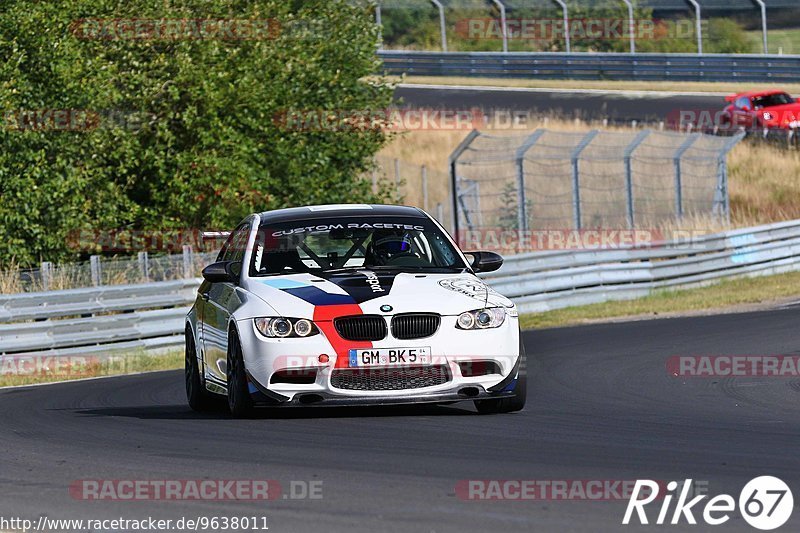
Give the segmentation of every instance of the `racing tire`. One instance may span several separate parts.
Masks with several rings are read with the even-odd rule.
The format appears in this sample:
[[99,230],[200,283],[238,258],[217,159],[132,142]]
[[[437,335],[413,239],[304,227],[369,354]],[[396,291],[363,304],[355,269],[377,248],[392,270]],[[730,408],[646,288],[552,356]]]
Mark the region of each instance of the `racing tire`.
[[475,400],[474,403],[479,414],[490,414],[509,413],[519,411],[524,408],[526,403],[527,389],[526,376],[519,375],[515,389],[515,396],[499,399]]
[[228,344],[227,369],[227,393],[228,405],[231,415],[236,418],[246,418],[252,414],[253,406],[253,401],[250,395],[247,378],[241,346],[235,333],[231,331]]
[[520,336],[519,348],[520,352],[520,365],[525,362],[525,368],[519,371],[516,385],[514,389],[515,395],[511,397],[497,399],[475,400],[474,403],[479,414],[490,414],[509,413],[519,411],[525,407],[527,394],[527,359],[524,345]]
[[191,409],[197,412],[206,412],[214,407],[214,402],[212,396],[205,388],[201,378],[195,346],[194,338],[191,330],[187,328],[185,335],[185,383],[187,400]]

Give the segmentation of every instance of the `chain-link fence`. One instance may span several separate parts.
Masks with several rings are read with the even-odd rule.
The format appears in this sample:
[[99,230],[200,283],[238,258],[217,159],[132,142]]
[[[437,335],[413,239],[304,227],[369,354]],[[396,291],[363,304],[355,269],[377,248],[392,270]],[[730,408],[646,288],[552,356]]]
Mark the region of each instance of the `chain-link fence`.
[[687,217],[708,216],[729,220],[729,211],[726,155],[744,134],[728,137],[647,130],[626,132],[591,131],[587,133],[565,132],[540,129],[526,136],[495,136],[473,131],[451,155],[451,179],[454,195],[456,234],[461,230],[501,229],[510,230],[610,228],[650,228]]
[[371,174],[374,188],[376,191],[381,181],[392,184],[396,189],[398,194],[395,200],[399,203],[420,207],[434,217],[449,231],[453,231],[452,203],[449,199],[451,195],[449,185],[450,181],[446,173],[423,165],[419,165],[398,159],[381,156],[376,156],[374,168]]
[[183,279],[199,276],[202,269],[213,261],[217,252],[194,252],[190,246],[184,246],[182,254],[165,254],[151,255],[146,252],[140,252],[135,256],[110,257],[92,256],[88,262],[58,264],[43,262],[36,268],[0,272],[0,294],[61,290],[110,285],[119,285]]

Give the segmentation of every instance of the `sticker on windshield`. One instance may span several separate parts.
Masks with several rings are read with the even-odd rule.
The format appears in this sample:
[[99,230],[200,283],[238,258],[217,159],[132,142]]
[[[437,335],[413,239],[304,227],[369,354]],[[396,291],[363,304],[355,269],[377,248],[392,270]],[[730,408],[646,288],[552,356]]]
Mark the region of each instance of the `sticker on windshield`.
[[307,233],[326,232],[333,230],[356,229],[376,230],[379,229],[390,229],[412,231],[425,231],[425,227],[421,225],[394,223],[383,223],[377,222],[375,223],[360,223],[338,224],[332,224],[328,225],[324,224],[299,227],[274,231],[271,236],[277,237]]

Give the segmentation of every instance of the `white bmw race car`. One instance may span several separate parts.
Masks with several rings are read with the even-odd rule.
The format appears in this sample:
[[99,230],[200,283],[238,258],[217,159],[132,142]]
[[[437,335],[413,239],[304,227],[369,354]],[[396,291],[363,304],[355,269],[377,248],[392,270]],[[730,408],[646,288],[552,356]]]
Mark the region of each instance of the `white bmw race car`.
[[325,205],[277,210],[248,216],[229,236],[215,262],[203,270],[204,280],[186,320],[186,387],[189,404],[195,410],[209,409],[217,396],[226,397],[233,416],[246,416],[255,405],[379,405],[413,403],[446,403],[471,399],[480,413],[515,412],[525,407],[526,381],[520,368],[524,354],[520,340],[518,317],[514,304],[488,287],[475,273],[497,270],[503,258],[491,252],[462,253],[441,225],[419,208],[376,205]]

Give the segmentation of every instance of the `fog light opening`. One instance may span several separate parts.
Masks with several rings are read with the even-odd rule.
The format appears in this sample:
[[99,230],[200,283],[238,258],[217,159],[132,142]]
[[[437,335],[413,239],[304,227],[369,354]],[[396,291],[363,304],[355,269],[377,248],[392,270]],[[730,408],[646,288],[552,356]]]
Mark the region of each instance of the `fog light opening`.
[[469,397],[473,397],[478,396],[480,392],[478,388],[476,387],[466,387],[459,390],[458,394],[462,396]]

